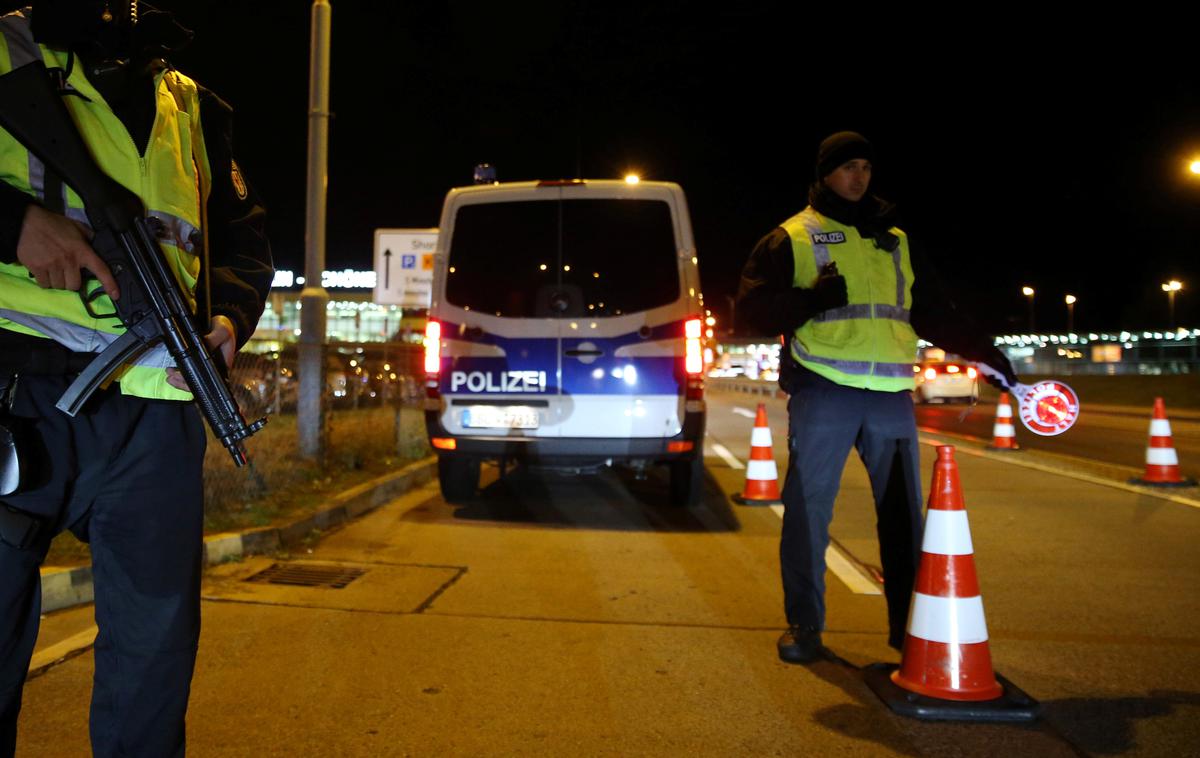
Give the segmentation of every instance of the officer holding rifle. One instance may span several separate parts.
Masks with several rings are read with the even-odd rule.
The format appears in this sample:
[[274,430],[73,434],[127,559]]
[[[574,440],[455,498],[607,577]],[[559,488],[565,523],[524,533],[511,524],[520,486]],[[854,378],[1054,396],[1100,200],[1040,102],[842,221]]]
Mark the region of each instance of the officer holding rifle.
[[[38,631],[40,608],[39,571],[53,536],[67,528],[91,546],[98,632],[90,727],[94,755],[183,755],[184,721],[199,635],[199,588],[202,559],[204,428],[185,381],[164,350],[147,350],[117,373],[115,381],[92,395],[72,418],[55,406],[76,375],[126,330],[116,313],[122,295],[120,279],[92,248],[93,229],[76,189],[6,131],[0,131],[0,424],[14,436],[21,460],[19,484],[0,487],[0,757],[14,754],[21,693]],[[197,314],[204,340],[226,366],[255,330],[273,274],[262,206],[233,159],[230,107],[164,62],[192,36],[168,15],[127,0],[37,0],[27,9],[0,18],[0,76],[41,61],[46,66],[80,136],[99,169],[140,199],[167,270]]]

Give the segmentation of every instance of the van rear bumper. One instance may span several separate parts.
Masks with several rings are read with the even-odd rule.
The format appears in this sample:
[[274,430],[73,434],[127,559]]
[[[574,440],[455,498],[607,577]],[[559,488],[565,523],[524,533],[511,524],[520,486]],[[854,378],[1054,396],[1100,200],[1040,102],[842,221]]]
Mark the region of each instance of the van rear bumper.
[[[455,435],[448,433],[441,425],[438,411],[426,411],[426,427],[429,438],[451,438],[455,440],[455,451],[435,450],[440,455],[456,455],[492,459],[507,459],[549,464],[587,464],[604,462],[610,459],[620,461],[640,459],[657,461],[690,460],[703,455],[703,441],[705,429],[705,412],[685,412],[681,433],[674,436],[661,438],[546,438],[497,436]],[[684,452],[671,452],[668,448],[671,442],[692,441],[692,449]]]

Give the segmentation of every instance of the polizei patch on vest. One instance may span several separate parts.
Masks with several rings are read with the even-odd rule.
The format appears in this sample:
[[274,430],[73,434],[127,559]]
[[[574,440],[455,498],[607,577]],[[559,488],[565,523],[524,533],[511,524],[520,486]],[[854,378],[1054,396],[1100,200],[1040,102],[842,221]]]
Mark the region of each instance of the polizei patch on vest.
[[241,200],[246,200],[248,193],[247,187],[244,179],[236,162],[231,161],[231,180],[237,196]]
[[846,240],[845,233],[838,231],[831,232],[821,232],[812,234],[812,242],[819,244],[833,244],[844,243]]

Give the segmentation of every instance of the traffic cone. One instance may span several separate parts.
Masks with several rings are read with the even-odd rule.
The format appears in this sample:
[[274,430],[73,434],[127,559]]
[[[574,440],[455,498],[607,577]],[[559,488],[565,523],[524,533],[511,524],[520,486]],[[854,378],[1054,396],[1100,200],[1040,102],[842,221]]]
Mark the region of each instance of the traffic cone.
[[1183,477],[1180,471],[1177,453],[1174,447],[1170,425],[1165,409],[1165,403],[1161,397],[1156,397],[1149,429],[1149,438],[1146,454],[1146,465],[1143,477],[1131,479],[1132,483],[1156,486],[1195,486],[1197,481]]
[[927,696],[951,700],[990,700],[1003,693],[992,669],[986,625],[974,562],[972,542],[952,446],[939,446],[926,519],[921,561],[914,590],[900,669],[892,674],[893,681],[901,687]]
[[1019,449],[1015,439],[1015,431],[1012,419],[1013,413],[1008,392],[1002,392],[997,405],[993,433],[993,441],[988,447],[995,450],[1005,450],[1014,451]]
[[921,561],[913,592],[900,668],[877,664],[867,668],[867,682],[894,711],[917,718],[982,721],[1027,721],[1036,718],[1037,703],[993,671],[982,601],[973,556],[973,546],[952,445],[939,446],[924,529]]
[[772,505],[781,503],[777,469],[774,459],[771,433],[768,425],[765,404],[758,403],[754,427],[752,431],[750,457],[743,492],[733,498],[737,503],[745,505]]

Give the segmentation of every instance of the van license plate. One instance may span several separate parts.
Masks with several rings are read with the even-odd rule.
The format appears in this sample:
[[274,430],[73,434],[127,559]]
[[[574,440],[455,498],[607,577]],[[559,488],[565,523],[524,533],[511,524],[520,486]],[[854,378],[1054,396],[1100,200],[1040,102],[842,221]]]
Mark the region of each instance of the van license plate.
[[468,428],[536,429],[539,425],[538,411],[534,408],[526,406],[471,406],[462,412],[462,427]]

